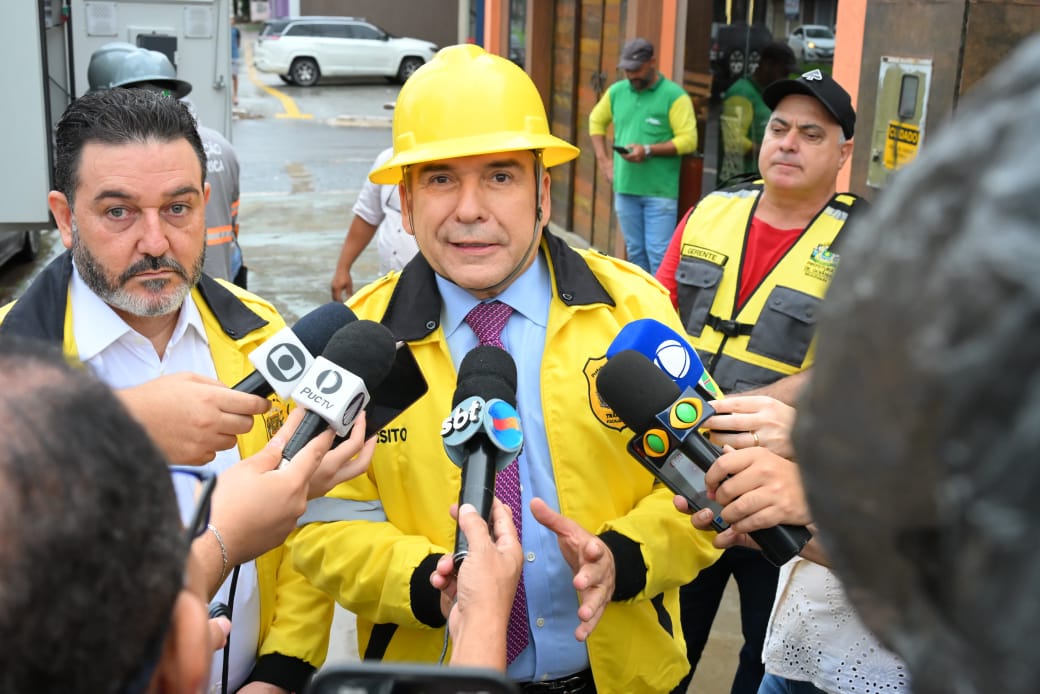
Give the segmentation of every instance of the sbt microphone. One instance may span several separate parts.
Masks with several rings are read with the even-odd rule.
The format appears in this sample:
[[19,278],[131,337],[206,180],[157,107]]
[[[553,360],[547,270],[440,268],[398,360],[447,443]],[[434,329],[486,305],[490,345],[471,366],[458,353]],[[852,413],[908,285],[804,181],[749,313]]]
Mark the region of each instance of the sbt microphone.
[[282,465],[293,458],[311,439],[330,427],[341,436],[348,435],[358,414],[370,400],[369,393],[385,379],[393,364],[396,353],[396,344],[392,334],[384,325],[368,320],[358,320],[339,329],[330,339],[323,352],[299,381],[291,396],[296,405],[307,410],[301,423],[284,448]]
[[[495,487],[495,475],[511,463],[520,453],[524,441],[516,406],[517,375],[515,363],[508,353],[496,346],[477,346],[464,356],[459,368],[457,385],[452,404],[452,412],[443,422],[441,432],[446,454],[462,471],[458,504],[471,503],[489,524]],[[461,529],[457,528],[453,559],[457,570],[468,553],[468,543]]]
[[696,352],[683,336],[668,326],[654,319],[646,318],[630,322],[620,331],[608,348],[606,355],[608,359],[625,350],[633,350],[644,355],[673,380],[682,391],[689,386],[697,389],[700,394],[707,399],[718,399],[722,397],[720,389],[705,368]]
[[332,336],[341,328],[357,319],[356,315],[342,303],[330,302],[315,309],[301,318],[291,327],[284,327],[250,353],[249,358],[256,370],[232,387],[236,391],[267,397],[274,393],[283,399],[288,399],[296,386],[314,362],[313,355],[322,353]]
[[[702,508],[698,492],[704,492],[703,476],[722,454],[721,450],[698,432],[704,421],[715,413],[691,386],[683,391],[644,355],[634,350],[626,350],[616,353],[598,373],[596,386],[600,396],[635,434],[628,446],[629,451],[653,474],[674,492],[682,496],[695,508]],[[795,556],[813,536],[805,526],[780,525],[749,533],[759,545],[765,557],[776,566],[780,566]],[[709,506],[715,513],[714,527],[721,530],[726,527],[719,515],[719,506]]]

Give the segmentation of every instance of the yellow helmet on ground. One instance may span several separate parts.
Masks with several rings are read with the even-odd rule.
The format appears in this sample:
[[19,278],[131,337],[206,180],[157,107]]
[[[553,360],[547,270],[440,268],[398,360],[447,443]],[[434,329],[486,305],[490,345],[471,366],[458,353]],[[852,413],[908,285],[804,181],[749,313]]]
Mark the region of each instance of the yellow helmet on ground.
[[370,181],[379,184],[397,184],[403,179],[402,167],[459,157],[525,150],[541,150],[543,166],[549,167],[569,161],[579,156],[579,148],[550,134],[547,117],[539,93],[528,75],[519,67],[502,57],[486,53],[480,46],[464,44],[444,48],[409,78],[397,97],[393,122],[394,155],[382,166],[370,173]]

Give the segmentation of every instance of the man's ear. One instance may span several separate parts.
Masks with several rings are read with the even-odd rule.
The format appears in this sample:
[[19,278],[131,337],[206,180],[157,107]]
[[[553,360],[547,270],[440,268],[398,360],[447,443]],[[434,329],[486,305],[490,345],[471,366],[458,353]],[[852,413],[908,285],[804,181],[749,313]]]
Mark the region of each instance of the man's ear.
[[853,150],[854,144],[852,141],[847,141],[841,145],[841,150],[839,162],[839,170],[842,168],[851,155]]
[[407,185],[403,181],[398,184],[400,201],[402,213],[402,224],[406,232],[413,236],[415,235],[412,223],[411,210],[411,202],[409,198],[409,193]]
[[67,248],[72,248],[72,208],[65,194],[55,190],[51,190],[48,195],[48,205],[62,236],[63,245]]
[[195,694],[201,690],[208,679],[213,652],[210,641],[207,612],[199,597],[184,588],[178,595],[172,612],[170,629],[165,642],[160,660],[148,690],[149,694]]

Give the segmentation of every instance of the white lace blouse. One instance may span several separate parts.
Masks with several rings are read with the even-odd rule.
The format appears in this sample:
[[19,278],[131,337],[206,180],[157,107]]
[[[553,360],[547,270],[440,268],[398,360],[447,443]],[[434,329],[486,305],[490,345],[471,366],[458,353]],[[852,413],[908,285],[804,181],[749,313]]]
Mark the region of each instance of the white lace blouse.
[[789,679],[812,682],[816,687],[832,694],[910,694],[909,674],[904,664],[896,655],[884,649],[859,619],[850,603],[838,578],[829,569],[797,557],[781,567],[776,597],[767,632],[763,655],[766,672]]

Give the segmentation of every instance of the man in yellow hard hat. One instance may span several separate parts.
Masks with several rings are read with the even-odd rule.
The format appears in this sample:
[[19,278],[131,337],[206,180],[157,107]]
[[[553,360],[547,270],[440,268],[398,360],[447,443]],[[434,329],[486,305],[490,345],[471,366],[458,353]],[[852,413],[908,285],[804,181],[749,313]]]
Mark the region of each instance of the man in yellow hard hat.
[[549,168],[576,158],[577,148],[550,134],[542,99],[529,77],[513,63],[471,45],[447,47],[409,79],[398,97],[393,126],[394,156],[369,175],[373,182],[399,184],[405,229],[416,238],[420,253],[399,273],[392,273],[359,291],[349,302],[359,317],[380,321],[411,348],[430,387],[427,393],[383,433],[367,475],[334,489],[331,496],[350,501],[341,519],[304,526],[293,551],[296,567],[358,617],[359,651],[365,659],[437,661],[446,645],[444,627],[455,589],[442,570],[431,584],[440,557],[453,552],[455,527],[447,508],[459,498],[460,470],[444,453],[440,426],[452,410],[457,370],[464,356],[481,343],[504,347],[516,363],[516,402],[525,441],[521,455],[498,473],[495,494],[510,504],[522,538],[524,566],[507,630],[507,673],[531,692],[668,692],[688,670],[677,612],[677,588],[717,558],[708,538],[674,511],[672,495],[627,455],[621,423],[596,395],[595,376],[615,335],[629,321],[651,316],[680,330],[667,293],[635,266],[598,253],[574,250],[544,228],[551,214]]

